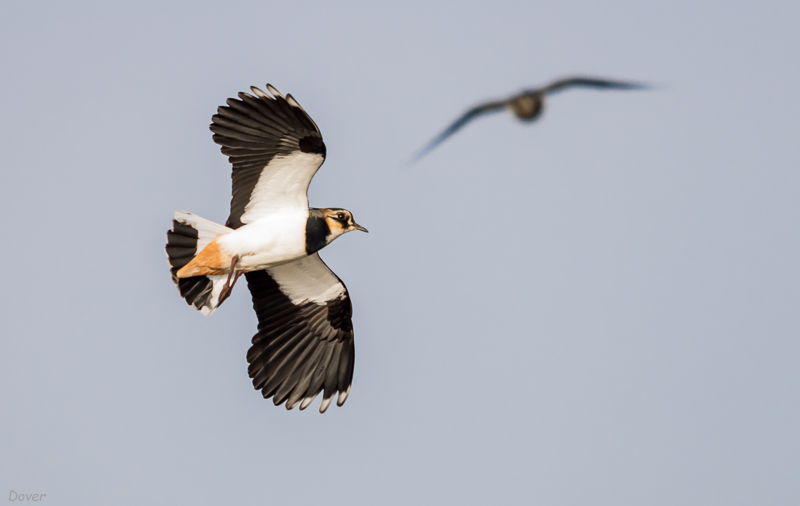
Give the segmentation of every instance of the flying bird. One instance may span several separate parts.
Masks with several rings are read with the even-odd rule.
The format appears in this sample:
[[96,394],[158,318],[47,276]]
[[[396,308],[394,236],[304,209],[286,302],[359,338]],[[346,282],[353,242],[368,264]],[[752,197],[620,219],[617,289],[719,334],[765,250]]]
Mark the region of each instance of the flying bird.
[[229,99],[212,118],[213,139],[232,163],[232,195],[229,218],[224,226],[184,211],[176,211],[167,238],[166,250],[173,281],[186,302],[208,317],[230,294],[238,278],[244,273],[258,319],[258,330],[247,353],[248,371],[254,387],[277,406],[285,402],[287,410],[298,406],[303,410],[322,392],[321,413],[326,411],[336,393],[339,407],[345,402],[351,390],[354,364],[354,339],[351,301],[345,284],[328,268],[319,255],[320,250],[347,232],[366,229],[356,223],[350,210],[336,208],[309,208],[307,191],[312,178],[325,160],[326,148],[318,126],[290,94],[284,95],[267,83],[269,94],[257,88]]
[[649,87],[642,83],[623,81],[616,81],[585,77],[572,77],[559,80],[541,88],[526,90],[508,98],[484,103],[471,108],[432,140],[416,154],[413,160],[420,159],[475,118],[506,109],[510,111],[519,119],[526,122],[532,122],[540,116],[543,110],[545,96],[572,87],[584,87],[602,89],[633,90]]

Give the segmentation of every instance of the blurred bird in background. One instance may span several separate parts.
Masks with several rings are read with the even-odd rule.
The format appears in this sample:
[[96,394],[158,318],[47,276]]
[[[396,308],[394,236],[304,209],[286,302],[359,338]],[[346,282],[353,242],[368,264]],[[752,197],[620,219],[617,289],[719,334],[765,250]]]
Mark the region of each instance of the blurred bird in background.
[[499,100],[486,102],[471,108],[432,140],[415,155],[412,161],[417,161],[435,148],[475,118],[506,109],[510,111],[520,120],[526,122],[532,122],[541,116],[544,106],[544,100],[545,96],[556,93],[568,88],[575,87],[622,90],[637,90],[650,88],[647,84],[636,82],[610,80],[586,77],[571,77],[555,81],[550,84],[540,88],[525,90],[508,98]]

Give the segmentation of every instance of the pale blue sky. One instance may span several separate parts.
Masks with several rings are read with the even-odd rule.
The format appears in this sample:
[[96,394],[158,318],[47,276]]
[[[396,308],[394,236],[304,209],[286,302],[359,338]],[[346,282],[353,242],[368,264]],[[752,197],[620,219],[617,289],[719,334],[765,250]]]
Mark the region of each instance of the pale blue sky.
[[[49,504],[342,504],[743,505],[800,503],[800,197],[799,3],[795,2],[484,2],[480,3],[226,2],[8,2],[0,5],[0,140],[3,285],[0,351],[0,492],[46,493]],[[243,284],[209,319],[186,306],[171,283],[163,248],[172,213],[181,208],[224,222],[229,204],[231,170],[207,131],[211,116],[227,97],[267,82],[295,96],[321,127],[329,155],[310,190],[311,205],[347,207],[371,234],[347,234],[321,253],[326,262],[346,282],[353,300],[357,358],[352,394],[343,408],[287,412],[262,399],[247,377],[245,354],[257,322]],[[660,87],[646,92],[567,91],[549,101],[542,122],[522,126],[503,114],[473,123],[413,167],[404,164],[416,150],[470,105],[575,73],[648,81]]]

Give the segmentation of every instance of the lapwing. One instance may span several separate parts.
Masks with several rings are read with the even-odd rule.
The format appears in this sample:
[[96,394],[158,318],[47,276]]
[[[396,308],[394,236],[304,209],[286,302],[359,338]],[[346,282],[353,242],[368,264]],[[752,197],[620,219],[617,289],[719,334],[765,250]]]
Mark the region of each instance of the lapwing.
[[318,126],[290,94],[284,95],[267,83],[268,93],[252,86],[252,94],[242,92],[219,108],[210,125],[214,140],[232,164],[232,195],[229,218],[224,226],[184,211],[175,211],[172,228],[167,233],[166,250],[173,280],[186,302],[208,317],[228,297],[240,274],[245,275],[258,319],[258,331],[247,354],[248,371],[255,388],[277,405],[284,403],[288,410],[298,406],[303,410],[323,391],[320,413],[326,411],[336,393],[339,407],[350,394],[354,365],[354,339],[351,302],[346,286],[326,265],[319,256],[320,250],[347,232],[366,229],[356,223],[350,210],[335,208],[309,208],[307,191],[312,178],[325,160],[326,148]]
[[572,77],[559,80],[540,88],[526,90],[508,98],[484,103],[471,108],[432,140],[416,154],[413,160],[418,160],[477,117],[506,109],[510,111],[520,120],[526,122],[532,122],[541,116],[543,109],[545,96],[572,87],[585,87],[601,89],[634,90],[648,88],[648,85],[636,82],[607,80],[587,77]]

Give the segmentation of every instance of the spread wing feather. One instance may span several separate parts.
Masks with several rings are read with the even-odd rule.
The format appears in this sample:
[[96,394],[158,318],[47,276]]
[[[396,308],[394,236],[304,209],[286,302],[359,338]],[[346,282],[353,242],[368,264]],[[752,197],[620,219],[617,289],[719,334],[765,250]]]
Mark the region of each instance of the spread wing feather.
[[255,96],[247,93],[239,93],[238,98],[230,98],[212,118],[211,129],[214,141],[221,146],[221,152],[228,156],[233,167],[232,176],[232,196],[230,214],[226,224],[233,229],[252,222],[263,216],[291,208],[303,211],[308,209],[307,190],[312,178],[324,161],[326,150],[319,128],[294,98],[289,95],[285,97],[269,84],[268,89],[273,96],[255,87],[251,88]]
[[334,395],[338,393],[337,404],[341,406],[349,394],[353,375],[355,355],[352,321],[352,308],[346,287],[318,256],[314,254],[299,260],[260,271],[245,273],[259,322],[257,333],[248,352],[249,372],[255,388],[261,390],[265,398],[272,398],[276,406],[286,402],[287,410],[299,405],[303,410],[323,391],[320,412],[326,411]]

